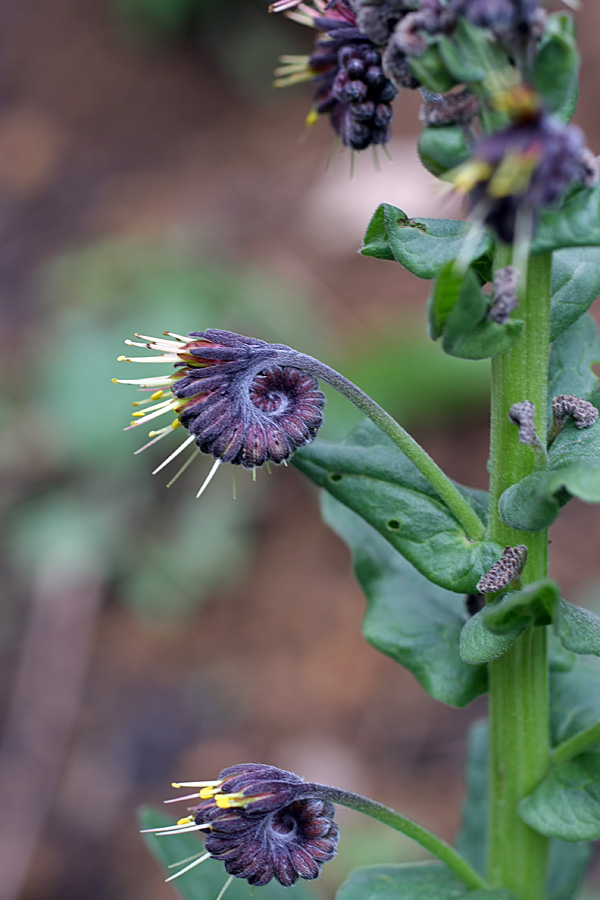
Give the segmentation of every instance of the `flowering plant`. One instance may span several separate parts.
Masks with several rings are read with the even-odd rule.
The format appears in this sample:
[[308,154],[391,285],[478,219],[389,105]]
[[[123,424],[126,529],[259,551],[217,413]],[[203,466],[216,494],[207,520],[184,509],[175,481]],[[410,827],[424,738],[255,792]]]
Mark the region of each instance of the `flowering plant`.
[[[412,218],[387,203],[374,211],[361,253],[402,265],[417,277],[433,281],[428,307],[429,333],[450,356],[491,360],[490,494],[454,484],[410,435],[368,396],[329,366],[288,347],[213,329],[162,338],[137,338],[169,367],[164,376],[128,381],[151,395],[137,406],[132,428],[168,412],[173,422],[150,435],[151,444],[183,426],[188,435],[155,471],[191,447],[179,474],[199,452],[245,469],[290,460],[325,492],[324,516],[353,552],[357,577],[369,601],[366,636],[379,649],[407,668],[434,699],[460,708],[487,691],[490,719],[471,733],[463,827],[456,849],[406,817],[374,801],[261,764],[234,765],[209,782],[193,782],[188,816],[150,830],[156,835],[204,834],[205,852],[186,860],[173,877],[185,874],[209,857],[223,862],[228,875],[261,887],[274,879],[286,887],[300,879],[315,879],[337,848],[334,802],[360,810],[415,839],[439,861],[421,866],[384,866],[358,871],[341,887],[338,900],[451,900],[570,900],[576,896],[589,858],[588,843],[600,837],[600,619],[562,598],[558,584],[548,577],[548,528],[571,498],[600,503],[600,385],[590,366],[600,358],[600,335],[587,311],[600,289],[600,192],[598,166],[579,129],[569,124],[577,99],[578,59],[572,18],[566,11],[549,14],[537,0],[278,0],[271,8],[317,30],[315,49],[309,57],[283,57],[276,84],[312,81],[315,91],[309,123],[324,115],[351,152],[387,143],[396,91],[419,89],[424,99],[419,154],[426,168],[470,197],[469,221]],[[368,419],[339,444],[315,440],[325,407],[318,380],[328,383],[361,409]]]

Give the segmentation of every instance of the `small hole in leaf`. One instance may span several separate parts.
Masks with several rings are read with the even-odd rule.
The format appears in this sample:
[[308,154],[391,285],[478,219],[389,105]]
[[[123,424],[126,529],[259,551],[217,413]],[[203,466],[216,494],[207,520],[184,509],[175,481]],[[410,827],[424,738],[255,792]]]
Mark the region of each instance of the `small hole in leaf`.
[[395,531],[400,529],[400,524],[399,520],[395,519],[392,519],[388,521],[387,526],[389,530]]
[[336,483],[341,481],[343,476],[338,473],[334,473],[330,475],[330,479],[332,482],[336,482]]

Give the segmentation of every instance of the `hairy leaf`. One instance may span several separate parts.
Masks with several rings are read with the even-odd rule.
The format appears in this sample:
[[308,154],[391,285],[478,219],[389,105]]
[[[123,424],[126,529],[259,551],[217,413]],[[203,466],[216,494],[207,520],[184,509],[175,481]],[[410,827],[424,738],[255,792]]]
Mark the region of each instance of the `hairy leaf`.
[[558,250],[552,256],[551,308],[550,317],[550,334],[553,341],[571,326],[590,306],[600,292],[600,249],[593,247],[577,247]]
[[545,579],[528,585],[521,590],[509,592],[493,602],[486,605],[482,611],[484,623],[489,630],[500,634],[512,631],[516,626],[543,625],[549,624],[553,621],[556,608],[560,598],[558,585],[552,579]]
[[485,663],[502,655],[512,646],[527,626],[521,623],[516,624],[512,629],[508,629],[501,633],[495,633],[489,630],[485,623],[484,608],[466,622],[460,636],[460,657],[466,663],[474,665]]
[[551,677],[550,712],[550,727],[552,744],[555,746],[571,738],[600,721],[600,660],[593,656],[578,657],[574,666],[568,671],[554,672]]
[[434,176],[440,176],[464,162],[470,157],[471,152],[465,141],[463,129],[455,125],[425,127],[419,137],[417,149],[422,163]]
[[[382,535],[424,575],[436,584],[453,591],[468,593],[473,591],[479,579],[502,554],[499,545],[489,541],[473,542],[468,539],[461,527],[431,486],[410,461],[383,432],[370,422],[366,422],[350,433],[349,437],[338,443],[320,441],[298,452],[294,458],[294,464],[320,487],[360,515]],[[486,517],[486,495],[481,492],[460,488],[483,522]]]
[[570,121],[576,106],[578,95],[578,80],[579,56],[574,35],[573,21],[567,13],[548,16],[545,32],[535,57],[532,74],[532,86],[543,96],[547,109],[564,122]]
[[[552,398],[559,394],[573,394],[589,401],[598,384],[598,378],[591,367],[600,360],[600,335],[597,325],[590,315],[583,315],[554,341],[550,355],[548,392],[549,396],[548,418],[550,419]],[[554,444],[551,452],[557,454]],[[580,438],[584,432],[579,433]]]
[[484,891],[471,891],[446,868],[438,864],[427,864],[383,865],[361,868],[352,873],[340,888],[336,896],[336,900],[464,900],[513,900],[512,894],[504,889]]
[[543,253],[561,248],[571,247],[600,246],[600,184],[592,189],[578,187],[572,191],[560,208],[546,210],[541,214],[533,236],[532,253]]
[[[457,844],[459,851],[481,873],[485,871],[487,834],[489,767],[488,751],[489,747],[489,729],[487,720],[479,720],[473,724],[469,734],[467,754],[466,773],[467,794],[463,810],[462,825]],[[582,882],[591,854],[591,847],[587,844],[571,844],[555,839],[550,841],[549,864],[547,883],[547,900],[571,900]]]
[[330,496],[324,494],[322,506],[324,519],[349,546],[353,554],[355,574],[367,598],[367,610],[363,624],[363,632],[369,643],[407,668],[434,699],[455,706],[464,706],[487,689],[487,674],[485,668],[466,665],[460,658],[458,650],[459,635],[466,616],[463,598],[433,584],[421,575],[365,521]]
[[427,279],[435,278],[445,264],[453,260],[461,253],[464,264],[483,256],[491,248],[491,240],[488,233],[462,222],[448,219],[408,218],[402,210],[388,204],[382,204],[376,211],[367,229],[361,254],[382,259],[394,259],[415,275]]
[[560,599],[558,603],[555,624],[555,631],[567,649],[579,654],[587,654],[600,656],[600,618],[592,612]]
[[584,754],[552,769],[546,777],[528,797],[524,798],[519,805],[519,814],[524,821],[541,834],[567,841],[587,841],[600,839],[600,752]]
[[462,358],[481,359],[497,355],[506,351],[517,340],[524,323],[518,319],[501,325],[488,318],[489,304],[482,293],[480,279],[471,268],[462,274],[451,262],[440,272],[428,304],[431,337],[441,336],[444,351],[450,355]]

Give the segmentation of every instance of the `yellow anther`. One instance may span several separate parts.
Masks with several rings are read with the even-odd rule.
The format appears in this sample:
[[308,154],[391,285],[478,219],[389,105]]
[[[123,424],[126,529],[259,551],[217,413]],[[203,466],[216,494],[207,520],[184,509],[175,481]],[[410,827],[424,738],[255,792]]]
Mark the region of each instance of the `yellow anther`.
[[231,808],[236,804],[226,795],[220,795],[216,797],[215,802],[218,808],[225,809]]
[[124,355],[120,355],[122,356],[117,357],[117,361],[121,362],[122,361],[128,361],[128,358]]
[[200,799],[204,799],[203,800],[212,798],[218,789],[211,787],[205,787],[200,790],[199,795]]
[[191,824],[194,820],[191,816],[187,816],[177,821],[177,825],[179,826],[183,826],[189,824]]
[[175,782],[171,783],[171,787],[175,788],[179,788],[182,786],[178,783],[173,783]]
[[119,380],[115,378],[113,378],[111,379],[112,383],[119,383]]
[[143,411],[139,411],[132,413],[132,417],[135,418],[140,418],[145,416],[147,414]]
[[454,185],[458,189],[467,192],[471,190],[476,184],[489,178],[493,171],[491,166],[482,160],[473,159],[454,170],[448,173],[447,177]]
[[171,427],[174,429],[180,427],[181,423],[179,419],[180,418],[176,418],[171,424]]
[[319,114],[316,109],[312,109],[309,113],[306,118],[305,122],[307,126],[311,126],[315,124],[318,120]]
[[164,390],[158,390],[152,394],[150,398],[153,401],[161,398],[164,394]]
[[511,195],[518,195],[524,193],[530,184],[531,178],[539,161],[539,156],[535,154],[516,154],[508,154],[497,168],[488,185],[488,193],[494,197],[505,197]]

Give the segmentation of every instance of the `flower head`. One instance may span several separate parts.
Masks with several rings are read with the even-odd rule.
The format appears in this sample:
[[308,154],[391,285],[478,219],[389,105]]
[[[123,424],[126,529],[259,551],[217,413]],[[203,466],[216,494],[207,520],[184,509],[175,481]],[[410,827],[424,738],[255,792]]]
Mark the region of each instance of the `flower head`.
[[167,426],[149,433],[150,440],[141,450],[164,438],[175,428],[184,427],[190,435],[155,471],[159,471],[189,445],[195,443],[197,450],[213,456],[217,462],[227,462],[253,469],[267,462],[284,463],[300,447],[312,441],[322,424],[325,399],[315,379],[292,364],[304,357],[287,347],[215,329],[184,336],[168,333],[164,339],[137,335],[140,341],[127,343],[157,351],[159,356],[119,357],[121,361],[171,363],[175,370],[156,377],[118,381],[136,385],[151,396],[133,404],[136,408],[129,428],[137,428],[154,419],[167,414],[176,416]]
[[498,105],[512,114],[513,123],[503,130],[480,139],[475,146],[472,158],[452,173],[451,177],[456,187],[469,191],[473,207],[479,212],[484,223],[494,229],[499,238],[507,243],[513,243],[518,219],[522,215],[532,228],[539,210],[560,202],[569,186],[576,180],[585,181],[584,161],[587,157],[582,132],[575,126],[565,125],[547,113],[536,94],[529,88],[521,86],[499,98]]
[[200,792],[180,798],[186,800],[199,797],[201,803],[192,809],[189,816],[179,820],[178,825],[159,830],[165,834],[193,830],[205,832],[205,855],[196,860],[192,866],[209,857],[223,861],[228,875],[245,879],[253,886],[265,886],[273,877],[284,886],[291,886],[298,878],[313,879],[319,876],[322,864],[332,859],[336,852],[339,830],[334,821],[334,808],[330,802],[318,796],[320,786],[307,784],[297,775],[272,766],[257,764],[241,764],[223,770],[216,781],[179,783],[172,786],[200,788]]
[[392,116],[391,102],[397,94],[397,88],[383,72],[380,49],[358,28],[356,15],[347,0],[334,0],[328,4],[323,0],[312,0],[312,4],[290,0],[282,0],[271,5],[272,11],[285,11],[289,17],[318,29],[318,34],[313,52],[309,57],[285,56],[281,58],[282,65],[276,72],[276,86],[284,86],[301,81],[312,80],[316,86],[314,109],[307,119],[311,123],[320,115],[328,114],[334,130],[346,146],[358,151],[372,145],[388,143],[390,134],[389,127]]

